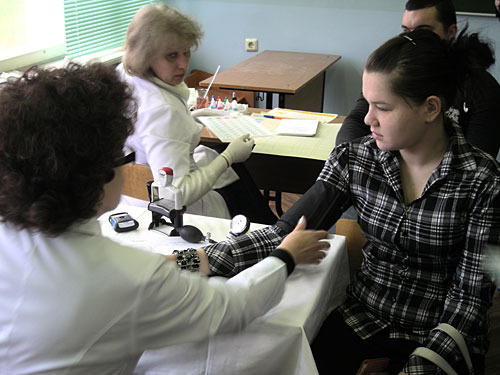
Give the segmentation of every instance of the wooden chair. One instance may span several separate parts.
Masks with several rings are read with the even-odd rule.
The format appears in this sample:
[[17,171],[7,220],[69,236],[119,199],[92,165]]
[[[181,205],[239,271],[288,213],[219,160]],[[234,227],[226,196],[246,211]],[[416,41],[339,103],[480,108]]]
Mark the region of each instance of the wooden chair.
[[360,267],[362,260],[362,253],[361,251],[362,247],[366,241],[366,239],[363,235],[360,227],[356,220],[348,219],[339,219],[336,224],[336,234],[342,235],[346,237],[346,243],[348,252],[349,266],[351,275]]
[[149,201],[149,199],[147,187],[147,183],[154,180],[150,167],[145,165],[135,164],[127,164],[122,167],[124,180],[122,194],[135,198],[143,200]]

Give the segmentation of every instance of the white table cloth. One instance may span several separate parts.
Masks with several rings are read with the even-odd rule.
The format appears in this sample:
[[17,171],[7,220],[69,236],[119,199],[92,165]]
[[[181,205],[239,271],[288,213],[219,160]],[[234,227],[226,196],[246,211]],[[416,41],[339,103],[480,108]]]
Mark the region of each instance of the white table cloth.
[[[257,319],[239,333],[218,335],[204,342],[188,344],[148,351],[143,354],[135,373],[152,375],[167,374],[197,375],[202,374],[225,375],[268,375],[318,374],[309,345],[329,312],[343,301],[349,276],[345,237],[336,235],[332,235],[330,248],[324,260],[317,266],[298,266],[288,280],[282,301],[265,315]],[[101,218],[103,234],[113,238],[119,242],[137,246],[145,250],[169,253],[174,249],[200,246],[200,244],[190,244],[178,238],[172,238],[162,234],[147,230],[152,214],[143,208],[120,206],[112,212],[128,211],[141,224],[138,230],[126,233],[115,233],[107,221],[108,213]],[[228,220],[185,214],[183,223],[195,225],[205,233],[210,231],[214,240],[223,240],[230,229]],[[262,226],[257,224],[252,224],[251,230]]]

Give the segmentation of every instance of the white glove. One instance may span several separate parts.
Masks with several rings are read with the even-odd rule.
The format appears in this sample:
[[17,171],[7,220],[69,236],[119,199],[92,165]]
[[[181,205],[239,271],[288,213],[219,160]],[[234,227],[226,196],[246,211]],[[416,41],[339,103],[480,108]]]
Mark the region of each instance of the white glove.
[[221,155],[227,162],[229,166],[234,163],[238,163],[243,162],[248,159],[251,153],[255,143],[254,139],[249,138],[249,134],[245,134],[235,139],[229,144],[225,150]]
[[201,108],[203,109],[199,109],[191,111],[191,113],[190,113],[193,118],[194,119],[198,121],[198,119],[197,118],[201,116],[218,116],[222,115],[218,112],[214,110],[212,110],[208,108]]

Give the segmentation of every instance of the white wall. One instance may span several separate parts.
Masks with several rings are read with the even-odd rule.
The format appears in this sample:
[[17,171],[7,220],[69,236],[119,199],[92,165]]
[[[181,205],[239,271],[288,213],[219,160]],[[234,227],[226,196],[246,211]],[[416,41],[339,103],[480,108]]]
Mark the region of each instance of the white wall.
[[[168,0],[169,4],[193,16],[202,24],[205,35],[200,47],[193,55],[190,67],[214,72],[218,64],[224,70],[254,55],[256,52],[245,52],[244,47],[244,38],[258,38],[259,50],[282,50],[342,55],[342,59],[327,71],[324,112],[348,114],[361,90],[362,69],[366,58],[377,46],[401,31],[400,25],[405,1],[399,0],[225,0]],[[497,55],[500,59],[500,24],[496,18],[459,16],[459,28],[468,19],[471,31],[478,31],[492,42]],[[494,66],[491,71],[496,78],[500,79],[500,63]]]

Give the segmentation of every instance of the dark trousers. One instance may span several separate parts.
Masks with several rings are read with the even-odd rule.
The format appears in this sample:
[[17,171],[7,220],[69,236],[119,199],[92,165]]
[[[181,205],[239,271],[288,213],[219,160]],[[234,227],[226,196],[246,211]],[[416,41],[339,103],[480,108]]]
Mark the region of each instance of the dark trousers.
[[[374,358],[387,357],[391,359],[386,372],[390,374],[398,374],[403,368],[413,350],[421,345],[419,343],[403,339],[390,339],[387,329],[380,332],[363,341],[344,321],[342,317],[337,311],[333,311],[326,319],[311,346],[317,367],[320,374],[356,374],[363,360]],[[473,363],[476,375],[484,374],[484,356],[471,354],[471,358]],[[456,369],[458,373],[467,373],[460,369]]]
[[265,224],[274,224],[278,219],[272,211],[267,201],[256,186],[245,166],[241,163],[232,164],[232,167],[239,177],[239,180],[231,184],[220,189],[215,189],[223,198],[227,205],[232,218],[238,214],[243,214],[249,218],[251,222]]

